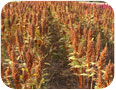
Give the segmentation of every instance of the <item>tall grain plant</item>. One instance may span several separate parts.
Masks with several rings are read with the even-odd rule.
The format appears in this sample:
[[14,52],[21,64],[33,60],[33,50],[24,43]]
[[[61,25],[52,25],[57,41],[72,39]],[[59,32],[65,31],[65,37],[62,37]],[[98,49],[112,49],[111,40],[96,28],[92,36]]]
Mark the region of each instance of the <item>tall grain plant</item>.
[[[50,2],[44,1],[25,1],[21,2],[11,2],[5,5],[6,6],[2,9],[1,16],[1,58],[1,73],[2,79],[6,85],[12,88],[21,89],[31,89],[50,88],[50,86],[55,88],[62,84],[59,82],[66,78],[65,75],[61,73],[67,71],[66,76],[69,76],[76,81],[70,80],[70,85],[67,79],[62,82],[68,82],[64,88],[69,88],[69,86],[75,88],[86,89],[102,88],[106,87],[111,84],[114,76],[114,14],[112,8],[106,3],[101,4],[81,2],[75,1],[77,2],[67,1],[61,2],[48,1]],[[61,75],[62,80],[59,80]],[[56,84],[56,87],[52,86]],[[75,85],[75,87],[72,86]],[[50,71],[53,70],[55,71]]]

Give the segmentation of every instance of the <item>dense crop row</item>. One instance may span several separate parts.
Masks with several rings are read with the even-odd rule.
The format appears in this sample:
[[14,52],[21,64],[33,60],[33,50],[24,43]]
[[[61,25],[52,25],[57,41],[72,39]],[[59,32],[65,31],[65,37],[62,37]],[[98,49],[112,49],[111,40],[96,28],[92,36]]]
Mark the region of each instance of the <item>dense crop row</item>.
[[[2,11],[1,18],[1,35],[2,39],[1,58],[1,74],[3,82],[8,86],[12,88],[53,88],[49,86],[51,85],[53,79],[58,77],[63,72],[64,74],[66,70],[62,68],[67,68],[67,74],[74,78],[74,82],[72,83],[70,78],[64,80],[63,82],[69,80],[70,84],[69,87],[67,87],[69,83],[61,84],[65,86],[61,87],[61,88],[103,88],[108,86],[112,82],[114,75],[114,18],[114,14],[112,9],[109,5],[105,4],[91,4],[84,2],[43,2],[32,2],[34,1],[26,2],[11,2],[6,4]],[[60,79],[54,80],[54,82],[58,82],[62,81],[61,77]],[[60,88],[57,84],[57,87],[53,84],[54,88]],[[74,83],[76,83],[75,86],[73,87],[73,84]],[[59,68],[55,71],[53,71],[57,68],[55,67]],[[68,68],[67,67],[70,67],[70,71]]]

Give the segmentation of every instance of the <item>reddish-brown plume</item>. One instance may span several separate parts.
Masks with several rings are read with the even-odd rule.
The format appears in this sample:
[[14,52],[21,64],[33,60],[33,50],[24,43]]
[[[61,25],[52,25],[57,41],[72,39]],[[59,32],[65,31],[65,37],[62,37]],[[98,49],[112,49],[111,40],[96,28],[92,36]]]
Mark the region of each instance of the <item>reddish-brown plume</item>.
[[32,40],[35,36],[35,29],[33,25],[29,25],[28,28],[28,34],[31,36]]
[[79,57],[82,57],[84,53],[83,45],[81,44],[80,43],[78,47]]
[[21,49],[23,45],[23,37],[22,33],[18,32],[18,29],[15,34],[16,38],[16,43],[18,47],[19,51],[19,53],[21,53]]
[[77,42],[76,33],[73,28],[72,23],[71,16],[69,14],[69,20],[71,29],[70,27],[70,33],[71,37],[70,35],[71,41],[72,42],[74,49],[76,53],[78,49],[77,48]]
[[15,88],[17,89],[21,88],[20,79],[20,75],[19,77],[20,73],[19,75],[19,69],[17,64],[13,62],[12,69],[12,74],[14,82]]
[[31,74],[31,70],[33,62],[33,58],[32,53],[28,50],[25,54],[26,62],[29,74],[29,78]]
[[89,42],[88,40],[87,49],[87,57],[88,59],[91,58],[92,54],[93,56],[94,48],[94,42],[95,41],[91,40]]
[[28,73],[26,71],[26,69],[22,71],[22,76],[25,83],[28,78]]
[[101,39],[100,32],[97,36],[96,49],[96,53],[97,59],[100,53],[101,45]]
[[10,59],[14,62],[16,62],[16,55],[14,49],[12,49],[10,53]]
[[88,36],[87,31],[87,30],[84,26],[83,33],[86,40],[87,38],[87,34]]
[[82,34],[81,25],[79,24],[78,23],[77,28],[78,37],[81,38]]
[[9,58],[11,53],[12,47],[13,46],[9,43],[7,43],[7,51]]
[[109,62],[105,69],[104,79],[106,83],[104,84],[107,86],[112,82],[114,75],[114,64],[111,64],[111,63],[110,59]]
[[6,76],[12,75],[11,74],[11,70],[10,66],[8,66],[5,72],[5,76],[8,78],[5,79],[9,81],[9,77]]
[[36,76],[38,84],[40,83],[41,77],[41,62],[39,60],[39,63],[36,68],[36,72],[37,76]]
[[107,43],[105,47],[103,50],[100,55],[98,63],[98,68],[102,69],[103,68],[104,68],[106,62],[107,52]]
[[98,70],[97,75],[97,83],[96,81],[98,88],[102,88],[102,82],[103,82],[102,78],[102,74],[101,70]]
[[3,67],[4,59],[1,59],[1,77],[3,80],[4,72]]
[[92,35],[93,33],[91,27],[88,32],[88,41],[92,39]]
[[[87,46],[87,54],[86,52],[87,56],[87,59],[88,69],[90,69],[90,62],[93,61],[95,61],[91,59],[95,59],[94,58],[93,54],[94,55],[93,51],[94,53],[94,41],[93,40],[89,40]],[[89,88],[89,77],[87,77],[87,88]]]

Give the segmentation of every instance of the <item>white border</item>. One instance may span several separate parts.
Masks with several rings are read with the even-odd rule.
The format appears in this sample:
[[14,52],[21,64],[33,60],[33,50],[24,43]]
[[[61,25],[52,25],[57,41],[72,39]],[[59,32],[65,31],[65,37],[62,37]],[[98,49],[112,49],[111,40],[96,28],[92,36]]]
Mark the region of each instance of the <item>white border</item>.
[[[116,0],[0,0],[0,23],[1,21],[1,11],[5,4],[9,3],[7,2],[16,1],[105,1],[106,2],[113,8],[114,12],[114,23],[116,23],[115,16],[116,18]],[[104,88],[104,90],[109,90],[110,89],[115,90],[116,88],[115,84],[116,86],[116,76],[115,78],[116,74],[116,64],[114,64],[115,68],[114,71],[115,69],[115,73],[113,74],[115,74],[113,82],[112,81],[111,85],[107,86],[109,87]],[[1,79],[1,63],[0,65],[0,89],[3,90],[8,90],[12,88],[7,87],[3,82]],[[116,49],[116,45],[114,45],[114,50],[115,48],[114,53],[114,63],[115,61],[115,55]],[[0,38],[0,59],[1,57],[1,36]],[[114,38],[114,43],[116,43],[115,39],[116,41],[116,35],[115,37],[116,32],[114,32],[115,40]],[[0,36],[1,34],[1,22],[0,24]],[[115,27],[116,29],[116,25],[114,25]],[[29,89],[27,90],[31,90],[33,89]],[[23,89],[18,89],[21,90]],[[85,89],[88,90],[90,89]],[[26,90],[25,88],[24,90]]]

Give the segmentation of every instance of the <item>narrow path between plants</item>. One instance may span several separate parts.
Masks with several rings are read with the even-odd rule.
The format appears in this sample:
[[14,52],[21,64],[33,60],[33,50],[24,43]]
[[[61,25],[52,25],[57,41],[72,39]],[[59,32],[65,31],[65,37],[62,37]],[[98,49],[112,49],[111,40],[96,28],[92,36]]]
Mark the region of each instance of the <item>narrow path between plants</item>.
[[[60,37],[62,36],[60,32],[61,31],[60,29],[59,22],[52,17],[54,16],[50,16],[49,25],[50,29],[49,27],[49,32],[51,32],[51,42],[54,46],[53,45],[54,50],[52,51],[52,55],[49,56],[48,59],[49,57],[48,63],[49,63],[51,64],[47,67],[48,69],[49,76],[48,77],[49,80],[46,88],[53,89],[71,89],[75,88],[76,90],[77,86],[77,82],[74,75],[73,76],[71,69],[70,71],[70,66],[68,64],[67,56],[65,48],[65,41],[59,41],[64,37]],[[50,15],[52,15],[51,13]]]

